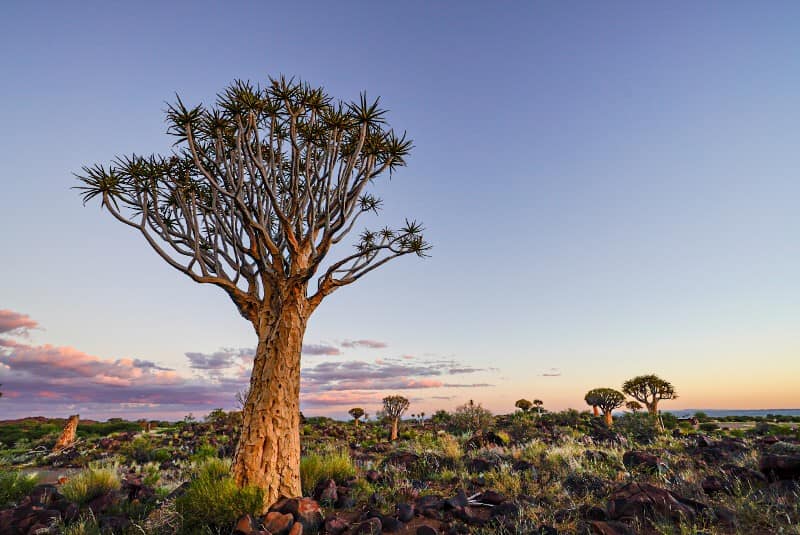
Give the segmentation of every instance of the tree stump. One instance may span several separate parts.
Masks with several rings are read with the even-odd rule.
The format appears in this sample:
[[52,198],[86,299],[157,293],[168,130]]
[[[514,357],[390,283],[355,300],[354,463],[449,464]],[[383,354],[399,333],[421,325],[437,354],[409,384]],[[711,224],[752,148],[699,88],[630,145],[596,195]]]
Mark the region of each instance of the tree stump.
[[58,451],[71,445],[75,441],[77,428],[79,420],[79,415],[71,415],[69,418],[62,432],[53,449],[53,451]]

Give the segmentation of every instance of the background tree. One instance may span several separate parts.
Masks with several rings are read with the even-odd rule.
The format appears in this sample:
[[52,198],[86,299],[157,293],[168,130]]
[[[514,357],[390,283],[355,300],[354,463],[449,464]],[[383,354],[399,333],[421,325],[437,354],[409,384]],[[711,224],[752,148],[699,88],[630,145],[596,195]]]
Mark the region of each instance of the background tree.
[[213,107],[188,107],[179,99],[167,108],[168,133],[176,137],[175,149],[167,155],[117,157],[110,165],[86,166],[78,177],[84,203],[97,198],[115,219],[139,231],[153,250],[171,266],[198,283],[218,286],[230,296],[240,314],[252,324],[258,338],[248,396],[245,401],[242,430],[231,472],[239,485],[256,485],[265,489],[265,506],[284,496],[300,496],[299,390],[301,346],[308,319],[325,297],[399,256],[410,254],[424,256],[428,249],[419,224],[410,221],[398,229],[364,230],[355,241],[355,249],[334,259],[327,258],[334,248],[348,244],[347,238],[362,214],[379,211],[383,202],[367,190],[377,179],[404,165],[413,143],[386,126],[385,111],[363,94],[355,102],[334,101],[323,89],[281,77],[264,88],[238,80],[222,91]]
[[409,400],[402,396],[396,395],[398,396],[389,396],[382,399],[385,413],[391,422],[391,431],[390,440],[393,441],[397,440],[398,436],[399,421],[401,417],[407,410],[409,406]]
[[653,374],[649,374],[635,377],[624,382],[622,387],[622,391],[645,405],[656,427],[663,430],[663,426],[658,416],[658,405],[661,400],[677,399],[677,395],[674,386],[670,383]]
[[356,407],[349,409],[348,413],[354,420],[354,425],[357,427],[359,423],[359,419],[365,415],[365,411],[363,408]]
[[483,434],[490,430],[495,421],[492,413],[487,409],[483,408],[480,403],[475,404],[473,400],[469,400],[466,404],[456,407],[450,418],[449,427],[452,432],[458,434],[468,433],[469,434]]
[[633,414],[635,414],[644,407],[638,402],[636,401],[628,401],[625,403],[625,407],[630,410],[631,410]]
[[531,408],[532,406],[532,402],[526,399],[520,399],[515,402],[515,407],[520,409],[523,413],[527,413]]
[[590,390],[585,396],[585,402],[592,407],[593,413],[595,417],[599,416],[598,404],[599,406],[598,400],[596,396],[594,396],[594,390]]
[[588,392],[585,397],[588,403],[598,407],[602,410],[605,420],[606,425],[610,427],[613,425],[613,421],[612,414],[613,410],[622,406],[625,400],[624,394],[614,389],[608,388],[596,388]]
[[538,414],[536,415],[540,415],[542,411],[543,401],[539,399],[534,399],[532,403],[535,408],[534,410]]

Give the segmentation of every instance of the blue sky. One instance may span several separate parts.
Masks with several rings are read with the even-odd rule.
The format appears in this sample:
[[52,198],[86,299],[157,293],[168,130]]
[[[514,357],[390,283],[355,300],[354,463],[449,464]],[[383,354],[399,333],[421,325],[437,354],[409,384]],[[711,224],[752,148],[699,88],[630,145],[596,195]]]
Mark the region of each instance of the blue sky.
[[[145,360],[203,385],[186,354],[253,347],[253,333],[221,291],[189,282],[151,253],[141,239],[92,205],[84,208],[70,185],[82,165],[107,161],[119,154],[169,150],[162,110],[177,91],[187,102],[211,102],[216,92],[237,77],[262,82],[270,75],[296,75],[346,100],[363,90],[382,99],[393,127],[408,131],[416,146],[407,167],[377,188],[386,201],[380,220],[395,224],[408,216],[423,220],[435,249],[426,261],[404,258],[330,297],[311,320],[306,343],[336,347],[338,355],[305,355],[306,367],[359,362],[382,368],[374,361],[412,356],[425,367],[448,361],[473,369],[457,382],[493,386],[417,388],[406,392],[418,409],[448,408],[472,398],[497,411],[510,410],[518,397],[541,397],[550,408],[580,407],[587,388],[618,385],[633,374],[655,372],[674,382],[682,396],[671,407],[798,407],[800,397],[792,381],[800,372],[800,298],[799,271],[800,56],[798,3],[684,2],[658,5],[629,2],[405,3],[141,3],[118,5],[96,2],[78,7],[57,3],[7,5],[0,26],[0,114],[4,121],[0,206],[0,309],[27,315],[41,327],[16,338],[30,358],[48,344],[111,362],[123,358]],[[115,408],[73,400],[67,391],[42,396],[19,387],[24,396],[3,398],[4,411],[111,414]],[[29,371],[0,366],[0,381],[11,391]],[[203,405],[132,406],[129,411],[203,411]],[[386,347],[343,347],[343,340],[377,340]],[[344,413],[349,406],[306,406],[306,411]],[[352,398],[368,402],[386,394],[378,389]],[[212,380],[220,404],[233,395]]]

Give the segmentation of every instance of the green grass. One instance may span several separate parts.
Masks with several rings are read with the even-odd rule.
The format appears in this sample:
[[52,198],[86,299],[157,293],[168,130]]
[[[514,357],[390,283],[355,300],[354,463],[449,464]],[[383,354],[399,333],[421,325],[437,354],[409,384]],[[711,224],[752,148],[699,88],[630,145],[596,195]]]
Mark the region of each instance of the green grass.
[[231,476],[230,461],[213,458],[209,458],[197,466],[193,479],[185,494],[175,500],[176,511],[183,517],[183,533],[229,533],[234,522],[246,513],[257,515],[263,507],[264,495],[262,490],[256,487],[239,488]]
[[343,482],[348,478],[355,475],[355,467],[349,455],[343,452],[328,453],[320,454],[313,453],[301,458],[300,467],[302,490],[304,495],[309,496],[313,491],[315,486],[322,480],[332,479],[339,483]]
[[110,491],[114,491],[120,489],[120,479],[115,465],[105,467],[90,467],[71,477],[61,488],[61,492],[68,500],[81,504],[85,504],[93,499]]
[[0,510],[10,506],[29,493],[32,488],[35,487],[39,479],[37,474],[24,474],[18,471],[10,471],[6,472],[0,472]]

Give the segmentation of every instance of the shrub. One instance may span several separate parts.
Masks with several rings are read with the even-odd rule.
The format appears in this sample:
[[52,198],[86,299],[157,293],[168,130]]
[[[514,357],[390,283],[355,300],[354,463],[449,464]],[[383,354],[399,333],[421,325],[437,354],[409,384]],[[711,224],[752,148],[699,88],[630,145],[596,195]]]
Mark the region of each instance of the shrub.
[[472,434],[479,432],[486,432],[494,425],[494,418],[491,412],[483,408],[480,403],[475,405],[471,399],[468,403],[456,408],[450,419],[449,426],[450,431],[457,434],[461,434],[465,433]]
[[713,432],[719,430],[719,425],[715,422],[710,422],[706,421],[699,424],[699,429],[705,432]]
[[61,491],[64,496],[71,501],[81,504],[85,504],[93,499],[110,491],[118,490],[120,487],[120,480],[115,466],[110,466],[106,467],[90,467],[75,475],[68,480],[62,487]]
[[342,483],[347,479],[355,475],[355,467],[349,455],[345,452],[334,452],[336,453],[316,454],[311,454],[301,458],[300,465],[301,483],[304,496],[309,496],[313,491],[315,486],[322,480],[333,479],[338,483]]
[[263,490],[257,487],[239,488],[231,475],[230,461],[218,459],[207,459],[197,467],[194,477],[183,495],[176,499],[175,506],[183,518],[183,533],[218,532],[228,532],[238,518],[246,514],[258,515],[263,506]]
[[18,471],[10,471],[8,472],[0,472],[0,509],[6,508],[12,505],[27,494],[37,484],[39,479],[37,474],[24,474]]

